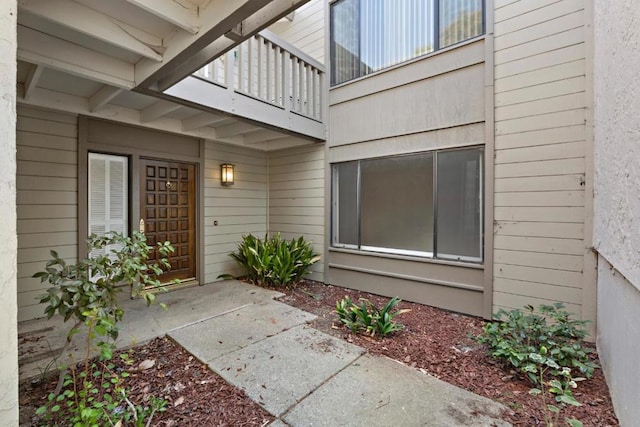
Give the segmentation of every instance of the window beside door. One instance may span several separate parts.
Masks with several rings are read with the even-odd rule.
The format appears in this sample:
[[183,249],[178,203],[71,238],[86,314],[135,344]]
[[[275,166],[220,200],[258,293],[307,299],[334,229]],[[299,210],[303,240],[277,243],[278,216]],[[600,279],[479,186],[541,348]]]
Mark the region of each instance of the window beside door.
[[[118,232],[128,236],[128,158],[124,156],[109,155],[96,153],[88,153],[88,234],[103,235],[108,232]],[[91,255],[96,257],[99,253],[94,251]],[[106,253],[110,252],[112,248],[107,246]]]
[[471,262],[482,262],[483,180],[483,148],[475,147],[470,149],[445,150],[408,155],[353,161],[332,165],[332,246],[357,250]]

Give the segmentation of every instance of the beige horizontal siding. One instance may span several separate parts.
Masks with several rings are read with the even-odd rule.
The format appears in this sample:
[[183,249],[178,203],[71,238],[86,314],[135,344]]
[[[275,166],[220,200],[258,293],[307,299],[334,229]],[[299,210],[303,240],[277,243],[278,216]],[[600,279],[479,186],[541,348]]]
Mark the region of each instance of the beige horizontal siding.
[[524,305],[550,304],[555,301],[563,302],[573,312],[581,317],[582,293],[586,249],[584,240],[586,160],[586,135],[585,122],[587,117],[585,23],[584,0],[500,0],[495,3],[495,98],[494,267],[494,308],[520,308]]
[[[206,140],[205,144],[204,233],[204,242],[205,282],[215,281],[219,275],[226,273],[236,275],[243,273],[238,265],[229,255],[245,235],[252,234],[262,238],[267,230],[267,158],[265,153],[240,147],[235,147]],[[225,187],[220,184],[220,166],[223,162],[235,164],[235,185]],[[217,226],[213,226],[215,221],[219,222]]]
[[318,60],[319,62],[324,63],[325,59],[325,13],[324,9],[326,1],[322,0],[312,0],[295,11],[295,15],[293,21],[283,20],[272,25],[269,29],[305,53]]
[[[281,233],[284,238],[289,239],[303,236],[312,243],[314,250],[320,254],[324,253],[325,235],[325,167],[324,163],[325,153],[324,145],[312,145],[271,152],[269,158],[269,231],[272,235],[277,232]],[[324,281],[324,259],[312,266],[312,273],[309,277],[315,280]]]
[[36,297],[44,293],[49,285],[31,277],[35,273],[44,269],[46,262],[51,258],[50,251],[55,249],[60,256],[69,262],[76,262],[77,253],[77,116],[23,107],[18,107],[17,134],[17,217],[18,239],[18,300],[20,321],[43,316],[44,308],[37,303]]

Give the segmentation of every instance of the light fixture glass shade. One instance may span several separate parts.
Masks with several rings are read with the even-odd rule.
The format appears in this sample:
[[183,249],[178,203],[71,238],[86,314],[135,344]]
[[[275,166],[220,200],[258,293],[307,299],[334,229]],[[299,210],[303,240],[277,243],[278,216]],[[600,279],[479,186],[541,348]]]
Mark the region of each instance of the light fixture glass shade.
[[234,165],[232,164],[224,163],[226,164],[221,164],[220,169],[221,167],[221,184],[225,186],[233,185],[234,183]]

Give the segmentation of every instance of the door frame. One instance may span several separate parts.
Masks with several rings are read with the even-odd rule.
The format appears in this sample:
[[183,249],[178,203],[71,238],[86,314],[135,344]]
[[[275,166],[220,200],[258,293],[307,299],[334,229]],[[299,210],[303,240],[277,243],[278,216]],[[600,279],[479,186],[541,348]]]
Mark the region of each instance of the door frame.
[[[183,135],[80,115],[78,122],[78,229],[78,259],[86,258],[88,254],[85,241],[88,234],[88,153],[91,152],[129,157],[129,163],[129,233],[137,229],[140,217],[140,158],[156,159],[162,161],[170,161],[193,164],[195,168],[195,216],[196,222],[195,241],[196,283],[204,285],[204,237],[205,233],[204,208],[204,177],[205,173],[204,164],[204,140]],[[149,134],[149,138],[165,136],[169,140],[179,138],[192,140],[192,144],[185,148],[185,153],[175,153],[176,147],[180,148],[180,144],[176,144],[171,141],[157,141],[157,149],[152,150],[148,148],[136,145],[135,141],[127,146],[89,141],[89,126],[92,121],[104,123],[110,126],[116,126],[123,129],[131,128],[138,132],[143,131]]]

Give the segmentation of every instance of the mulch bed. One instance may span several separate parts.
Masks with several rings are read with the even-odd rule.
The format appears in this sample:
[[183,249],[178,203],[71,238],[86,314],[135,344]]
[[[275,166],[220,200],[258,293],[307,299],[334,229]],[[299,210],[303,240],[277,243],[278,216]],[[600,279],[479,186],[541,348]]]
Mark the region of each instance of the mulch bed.
[[[116,367],[129,371],[131,375],[126,380],[130,400],[135,404],[143,403],[151,395],[168,400],[167,411],[155,413],[151,425],[164,427],[201,426],[264,426],[274,420],[272,416],[249,398],[240,390],[230,385],[170,339],[165,337],[155,339],[145,344],[126,351],[135,363],[126,366],[115,353],[113,361]],[[55,389],[57,376],[43,383],[23,383],[20,390],[21,424],[30,422],[34,425],[56,424],[39,422],[34,416],[35,410],[46,402],[46,395]],[[139,369],[142,361],[154,361],[153,366],[147,369]]]
[[[403,301],[398,308],[412,310],[397,316],[397,321],[405,325],[405,330],[386,338],[375,338],[353,334],[339,323],[334,311],[336,302],[348,295],[354,301],[364,297],[381,307],[389,298],[310,281],[306,281],[292,289],[277,289],[286,294],[280,301],[318,315],[317,319],[310,324],[315,328],[363,347],[371,354],[383,355],[402,362],[442,380],[472,392],[500,402],[511,409],[504,417],[517,426],[533,426],[544,425],[544,415],[539,397],[529,395],[530,383],[496,362],[485,353],[484,348],[469,338],[469,334],[480,334],[485,320],[423,305]],[[617,426],[618,422],[613,409],[608,388],[601,370],[597,369],[592,378],[579,384],[573,395],[584,405],[565,409],[562,415],[577,418],[586,426]],[[593,359],[599,365],[597,355],[594,351]]]
[[[398,316],[396,320],[405,325],[405,329],[387,338],[375,338],[353,334],[339,323],[334,311],[336,302],[348,294],[353,301],[364,297],[379,305],[385,304],[388,298],[310,281],[306,281],[291,289],[277,289],[285,294],[281,301],[319,316],[310,326],[363,347],[370,353],[390,357],[447,382],[502,403],[510,409],[503,417],[517,426],[543,426],[544,417],[539,398],[529,395],[530,383],[487,356],[483,348],[470,338],[468,334],[479,334],[485,322],[481,319],[409,302],[402,302],[398,308],[412,310]],[[116,354],[112,361],[132,373],[127,380],[131,400],[135,403],[141,402],[151,394],[168,400],[167,411],[154,415],[153,426],[264,426],[275,419],[250,399],[240,390],[228,384],[169,338],[158,338],[127,351],[136,362],[129,366],[123,364]],[[590,380],[581,383],[573,395],[584,405],[565,409],[563,415],[581,420],[585,426],[618,426],[602,370],[598,369]],[[21,424],[33,421],[36,426],[35,410],[46,402],[46,395],[55,388],[57,376],[47,381],[21,384],[20,394]],[[151,368],[142,370],[134,369],[144,360],[156,361]],[[593,360],[598,363],[597,355],[594,351]]]

